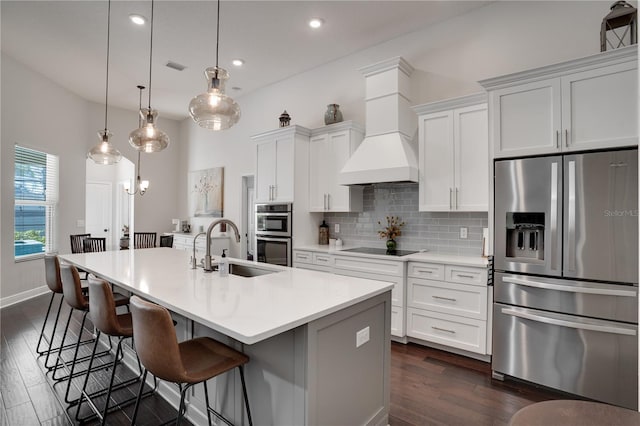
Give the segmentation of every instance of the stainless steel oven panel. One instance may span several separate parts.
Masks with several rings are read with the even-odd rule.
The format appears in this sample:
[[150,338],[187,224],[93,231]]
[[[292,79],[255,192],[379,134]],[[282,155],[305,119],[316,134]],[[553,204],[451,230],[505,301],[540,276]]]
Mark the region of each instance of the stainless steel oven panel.
[[630,285],[609,284],[527,276],[500,272],[495,274],[494,285],[494,300],[501,303],[570,314],[638,324],[638,287]]
[[510,306],[496,303],[494,307],[494,337],[493,346],[492,369],[497,372],[574,394],[636,410],[638,406],[638,355],[637,326],[621,323],[591,319]]
[[291,238],[268,237],[258,236],[256,239],[256,247],[257,261],[284,266],[292,266],[292,242]]
[[[494,266],[496,270],[528,273],[555,276],[561,276],[562,270],[562,172],[563,162],[560,156],[531,158],[495,161],[495,204],[494,215],[495,219]],[[543,224],[521,223],[518,228],[507,220],[508,216],[515,213],[543,216]],[[518,247],[509,253],[508,244],[514,244]],[[537,249],[532,252],[531,247]]]
[[[271,212],[256,212],[256,216],[255,231],[256,235],[291,237],[292,235],[292,216],[291,212],[281,212],[277,213]],[[271,224],[273,223],[277,223],[277,225]]]

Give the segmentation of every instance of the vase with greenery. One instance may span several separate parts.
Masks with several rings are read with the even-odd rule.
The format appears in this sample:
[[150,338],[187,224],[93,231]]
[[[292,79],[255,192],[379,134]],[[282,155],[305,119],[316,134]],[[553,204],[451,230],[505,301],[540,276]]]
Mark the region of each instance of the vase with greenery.
[[[386,225],[383,229],[378,231],[378,234],[381,239],[386,238],[386,244],[387,252],[390,253],[395,252],[397,245],[396,238],[401,235],[401,229],[405,224],[405,222],[401,221],[398,217],[394,216],[386,216]],[[379,225],[383,226],[382,222],[378,221]]]

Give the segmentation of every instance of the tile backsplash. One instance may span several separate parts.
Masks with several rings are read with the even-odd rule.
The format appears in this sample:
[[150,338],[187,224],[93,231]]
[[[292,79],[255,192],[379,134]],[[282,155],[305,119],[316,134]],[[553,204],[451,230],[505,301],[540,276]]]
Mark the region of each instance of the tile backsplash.
[[[397,216],[406,223],[402,228],[402,235],[396,239],[398,249],[407,250],[417,250],[426,249],[431,252],[464,255],[482,255],[482,230],[488,226],[488,214],[484,212],[418,212],[418,184],[412,183],[376,184],[365,187],[363,213],[324,213],[324,219],[329,226],[331,238],[340,238],[350,246],[385,247],[385,241],[378,237],[377,231],[383,228],[378,221],[386,226],[386,216]],[[468,227],[468,239],[459,239],[460,227]],[[340,232],[335,234],[335,224],[339,224]]]

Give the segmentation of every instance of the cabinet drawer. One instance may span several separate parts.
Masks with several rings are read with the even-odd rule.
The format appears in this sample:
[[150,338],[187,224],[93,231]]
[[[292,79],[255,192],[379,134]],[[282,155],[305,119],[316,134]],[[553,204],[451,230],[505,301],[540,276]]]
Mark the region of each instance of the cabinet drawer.
[[478,268],[458,266],[451,265],[447,265],[445,269],[445,281],[482,286],[487,286],[487,268]]
[[392,276],[361,272],[349,270],[345,270],[334,268],[334,274],[348,276],[363,278],[385,282],[393,283],[394,285],[392,292],[392,306],[399,306],[403,307],[405,305],[404,278]]
[[426,309],[437,312],[454,315],[458,315],[475,319],[486,320],[487,314],[487,292],[486,287],[475,286],[412,278],[409,278],[407,282],[407,306],[422,309]]
[[431,263],[415,262],[408,262],[408,276],[410,277],[431,279],[432,280],[444,280],[445,273],[445,269],[444,265],[440,264]]
[[333,264],[333,256],[328,254],[322,253],[313,253],[313,262],[315,265],[324,266],[332,266]]
[[407,308],[407,334],[408,336],[476,353],[486,354],[486,322],[463,317],[450,315],[412,308]]
[[313,253],[308,251],[304,251],[294,250],[293,257],[294,255],[293,262],[296,263],[307,263],[312,264],[313,262]]
[[367,273],[383,274],[387,275],[402,276],[404,271],[404,262],[370,258],[364,258],[352,256],[346,256],[334,255],[334,267],[355,271],[359,271]]
[[405,310],[401,307],[395,306],[391,306],[391,335],[398,337],[405,337],[405,316],[404,314]]

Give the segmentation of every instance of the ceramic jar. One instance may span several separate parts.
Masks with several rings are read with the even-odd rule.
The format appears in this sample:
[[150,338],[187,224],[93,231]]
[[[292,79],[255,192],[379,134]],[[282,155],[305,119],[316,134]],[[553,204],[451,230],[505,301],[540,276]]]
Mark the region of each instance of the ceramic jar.
[[329,104],[325,113],[324,118],[325,125],[327,125],[342,122],[343,120],[342,112],[339,109],[339,104]]

